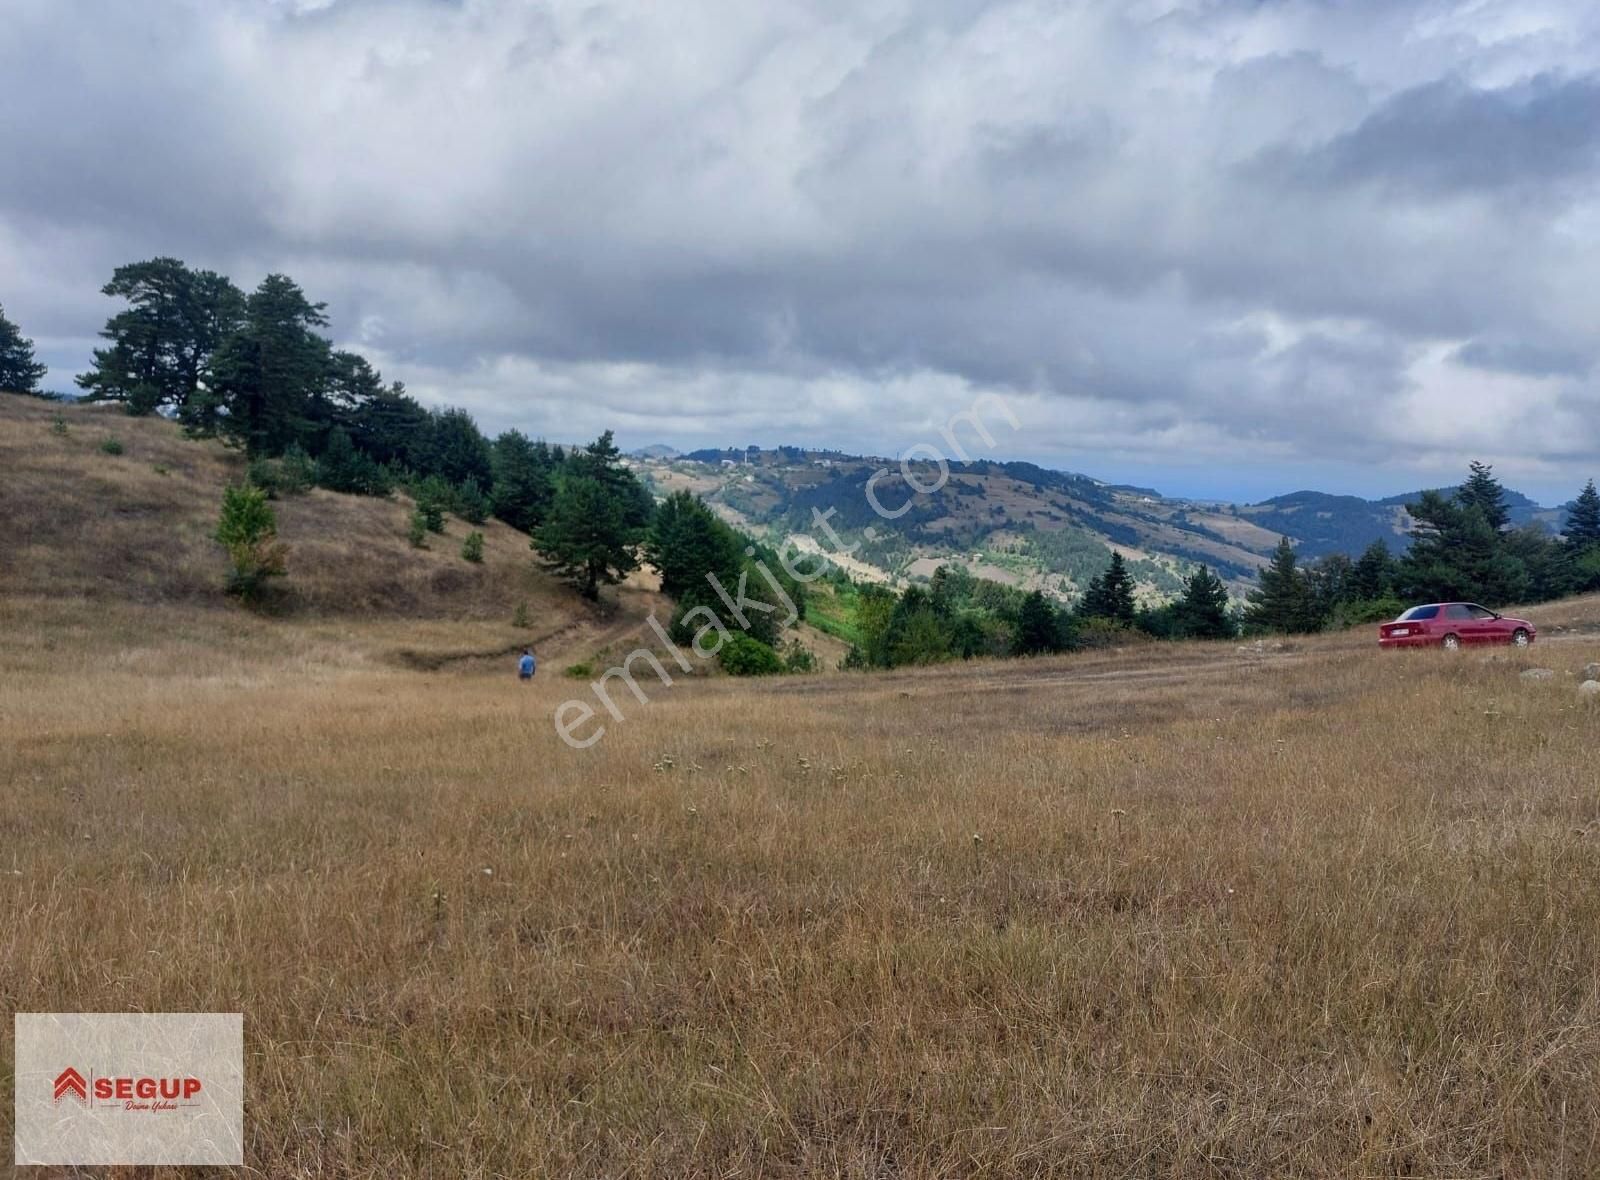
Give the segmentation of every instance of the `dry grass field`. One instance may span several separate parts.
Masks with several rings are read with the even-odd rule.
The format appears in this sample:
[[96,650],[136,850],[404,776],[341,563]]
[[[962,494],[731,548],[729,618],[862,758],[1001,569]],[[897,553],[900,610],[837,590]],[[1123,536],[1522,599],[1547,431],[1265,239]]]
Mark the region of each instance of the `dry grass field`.
[[[248,1163],[264,1176],[1588,1176],[1600,1158],[1600,806],[1595,714],[1578,707],[1570,676],[1540,685],[1517,676],[1530,659],[1567,671],[1592,653],[1580,638],[1521,655],[1384,657],[1353,640],[1319,640],[1282,651],[1188,646],[892,675],[680,682],[637,704],[589,751],[568,750],[553,734],[551,710],[585,685],[544,675],[530,688],[478,664],[422,672],[377,659],[389,632],[219,614],[174,627],[147,605],[101,609],[12,598],[0,610],[0,993],[10,1010],[243,1010],[246,1018]],[[1600,617],[1592,602],[1567,607],[1569,628]]]
[[[591,750],[572,751],[553,732],[552,710],[589,689],[547,665],[530,688],[500,660],[396,659],[399,650],[490,652],[505,638],[494,602],[395,616],[308,606],[291,617],[259,617],[210,601],[210,580],[188,597],[97,585],[91,559],[32,518],[24,556],[72,572],[61,594],[10,542],[0,592],[0,1001],[9,1010],[236,1010],[245,1013],[247,1174],[270,1177],[1046,1177],[1587,1177],[1600,1165],[1600,712],[1580,706],[1571,673],[1600,653],[1600,599],[1535,608],[1542,641],[1531,652],[1379,654],[1367,634],[1255,647],[1179,645],[894,674],[652,683]],[[1520,679],[1529,664],[1558,670],[1548,683]],[[10,1138],[11,1103],[0,1093],[0,1133]]]

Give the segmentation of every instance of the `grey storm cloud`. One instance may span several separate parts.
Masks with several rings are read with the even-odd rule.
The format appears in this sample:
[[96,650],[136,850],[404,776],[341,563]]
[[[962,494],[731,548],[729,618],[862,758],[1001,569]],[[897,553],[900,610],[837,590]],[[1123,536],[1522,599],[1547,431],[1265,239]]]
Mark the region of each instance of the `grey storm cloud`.
[[1575,351],[1512,338],[1488,336],[1475,339],[1460,348],[1457,355],[1461,362],[1481,369],[1539,377],[1559,377],[1584,378],[1588,373],[1594,361]]
[[1593,78],[1560,79],[1543,76],[1499,89],[1480,89],[1456,77],[1431,83],[1397,94],[1350,132],[1310,155],[1302,166],[1306,184],[1375,183],[1391,185],[1424,196],[1514,192],[1525,198],[1563,200],[1581,196],[1567,182],[1592,182],[1600,165],[1600,82]]
[[0,301],[33,334],[64,388],[110,308],[96,292],[116,263],[167,252],[252,282],[281,269],[329,304],[337,336],[431,401],[465,405],[492,427],[513,425],[570,439],[613,424],[632,442],[799,441],[895,453],[986,390],[1013,395],[1028,429],[1008,451],[1099,472],[1102,454],[1138,461],[1250,458],[1290,472],[1305,461],[1365,466],[1381,486],[1458,464],[1484,437],[1440,409],[1461,403],[1516,423],[1495,454],[1506,473],[1564,479],[1600,441],[1590,379],[1599,346],[1590,305],[1600,254],[1600,17],[1577,0],[1385,0],[1333,5],[1314,0],[817,0],[762,4],[485,0],[9,0],[0,31],[0,142]]

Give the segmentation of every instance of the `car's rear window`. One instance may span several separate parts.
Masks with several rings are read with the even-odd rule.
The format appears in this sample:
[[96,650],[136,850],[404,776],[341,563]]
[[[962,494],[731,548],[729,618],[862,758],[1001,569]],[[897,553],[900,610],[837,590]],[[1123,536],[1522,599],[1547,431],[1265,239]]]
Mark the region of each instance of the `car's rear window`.
[[1430,619],[1437,617],[1439,609],[1438,605],[1428,605],[1411,608],[1401,615],[1399,621],[1412,621]]

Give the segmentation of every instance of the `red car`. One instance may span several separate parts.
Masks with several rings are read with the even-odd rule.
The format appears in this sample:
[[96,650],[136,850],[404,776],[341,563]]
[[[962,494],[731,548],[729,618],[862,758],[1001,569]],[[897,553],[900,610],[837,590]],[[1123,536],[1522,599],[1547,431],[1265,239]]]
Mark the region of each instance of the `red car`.
[[1526,620],[1504,616],[1476,604],[1456,602],[1428,604],[1411,608],[1394,621],[1380,625],[1379,645],[1383,648],[1438,646],[1453,650],[1464,644],[1506,643],[1519,647],[1527,647],[1536,638],[1536,627]]

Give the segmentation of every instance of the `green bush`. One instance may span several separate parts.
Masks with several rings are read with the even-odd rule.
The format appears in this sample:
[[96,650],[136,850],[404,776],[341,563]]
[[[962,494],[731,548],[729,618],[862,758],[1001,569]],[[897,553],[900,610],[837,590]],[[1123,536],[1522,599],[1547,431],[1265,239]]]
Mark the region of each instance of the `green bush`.
[[458,514],[468,523],[482,525],[488,518],[491,511],[491,502],[475,478],[470,477],[456,490],[455,505]]
[[100,450],[104,453],[111,456],[121,456],[124,452],[124,446],[120,440],[114,436],[109,436],[100,442]]
[[1077,645],[1086,649],[1092,649],[1152,643],[1156,641],[1151,635],[1136,628],[1125,626],[1113,620],[1102,618],[1087,618],[1079,621],[1076,636]]
[[476,564],[483,562],[484,536],[480,531],[469,532],[461,545],[461,557],[469,562]]
[[280,491],[287,495],[296,495],[304,493],[316,483],[316,464],[298,444],[292,444],[284,453],[278,463],[277,476]]
[[564,674],[572,679],[587,679],[592,676],[592,666],[586,662],[581,662],[570,665],[565,669]]
[[520,629],[531,629],[531,618],[527,602],[521,602],[515,609],[511,623],[513,627]]
[[1366,625],[1393,620],[1405,610],[1405,604],[1392,595],[1374,599],[1353,601],[1339,604],[1332,611],[1327,624],[1327,630],[1337,630],[1359,625]]
[[270,501],[277,499],[279,491],[278,465],[275,460],[261,458],[253,460],[248,464],[246,471],[246,479],[249,484],[262,490]]
[[281,495],[301,495],[316,482],[316,467],[304,451],[297,446],[291,446],[280,459],[260,458],[251,461],[247,468],[247,482],[265,491],[269,500],[276,500]]
[[453,502],[454,492],[448,483],[437,476],[430,476],[413,486],[412,493],[428,531],[440,534],[444,533],[444,514]]
[[418,507],[411,515],[409,523],[408,536],[409,543],[415,548],[427,548],[426,542],[427,530],[427,519],[422,509]]
[[739,633],[731,636],[721,649],[719,659],[724,670],[733,676],[753,676],[779,674],[784,670],[783,663],[772,647],[746,634]]
[[313,482],[329,490],[349,494],[387,497],[392,489],[391,472],[365,452],[356,449],[347,432],[341,428],[335,428],[329,435],[325,449],[314,465],[304,453],[292,454],[297,448],[285,452],[285,464],[298,467],[303,464],[308,476],[315,476]]
[[215,538],[227,548],[233,567],[226,589],[229,594],[248,599],[255,598],[268,578],[284,576],[286,569],[286,547],[276,540],[275,517],[263,489],[246,484],[226,488]]
[[816,660],[812,652],[796,638],[785,647],[783,658],[784,671],[791,673],[810,673],[816,671]]
[[68,424],[65,419],[61,414],[57,414],[53,419],[51,428],[53,433],[60,436],[66,436],[69,432]]

